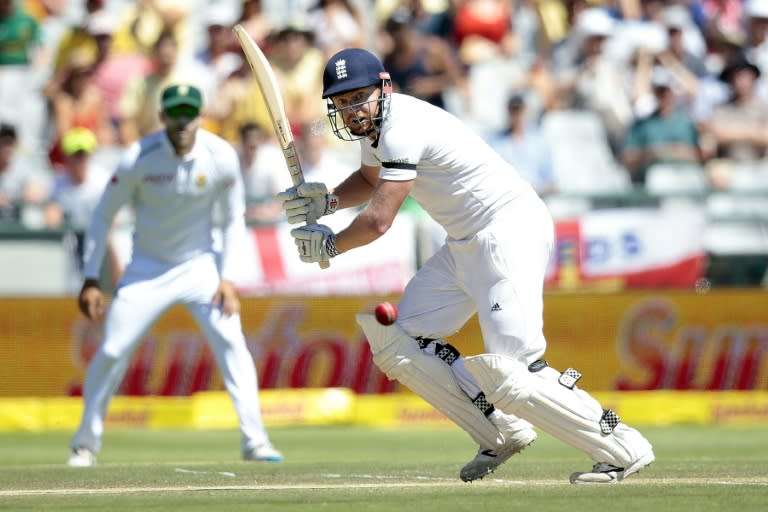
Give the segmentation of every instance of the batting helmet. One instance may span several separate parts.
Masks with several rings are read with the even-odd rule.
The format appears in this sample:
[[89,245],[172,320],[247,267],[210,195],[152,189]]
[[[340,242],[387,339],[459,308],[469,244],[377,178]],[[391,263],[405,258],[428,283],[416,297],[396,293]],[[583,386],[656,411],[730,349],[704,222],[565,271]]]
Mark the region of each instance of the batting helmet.
[[347,48],[338,52],[330,58],[325,67],[323,75],[323,99],[348,91],[380,83],[384,80],[389,78],[379,58],[369,51],[359,48]]

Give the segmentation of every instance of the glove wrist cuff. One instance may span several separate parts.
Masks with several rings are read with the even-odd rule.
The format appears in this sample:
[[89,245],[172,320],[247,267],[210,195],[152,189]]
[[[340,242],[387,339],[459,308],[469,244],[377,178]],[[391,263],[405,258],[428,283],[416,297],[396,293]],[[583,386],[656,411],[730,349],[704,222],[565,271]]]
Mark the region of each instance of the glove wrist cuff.
[[340,252],[336,246],[336,238],[334,234],[327,235],[325,242],[325,250],[329,257],[334,257],[340,254]]
[[339,204],[339,200],[338,196],[334,194],[328,193],[326,196],[326,207],[323,215],[328,215],[334,213],[338,208]]

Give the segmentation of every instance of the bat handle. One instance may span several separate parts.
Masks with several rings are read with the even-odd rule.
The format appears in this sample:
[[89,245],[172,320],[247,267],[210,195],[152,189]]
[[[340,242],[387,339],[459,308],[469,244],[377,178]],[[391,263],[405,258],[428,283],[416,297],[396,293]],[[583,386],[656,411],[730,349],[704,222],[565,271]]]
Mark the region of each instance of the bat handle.
[[[317,219],[313,216],[315,215],[308,215],[306,224],[309,225],[317,224]],[[328,261],[321,261],[323,262],[318,262],[318,266],[319,265],[321,269],[326,269],[330,267],[330,262]]]

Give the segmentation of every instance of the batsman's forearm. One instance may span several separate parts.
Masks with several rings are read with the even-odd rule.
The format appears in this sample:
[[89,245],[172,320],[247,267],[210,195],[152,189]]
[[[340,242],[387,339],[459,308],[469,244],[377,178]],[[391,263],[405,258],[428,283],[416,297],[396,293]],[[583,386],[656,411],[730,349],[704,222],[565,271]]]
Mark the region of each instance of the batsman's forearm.
[[331,191],[331,192],[339,197],[339,208],[346,208],[358,206],[365,203],[370,200],[374,186],[365,179],[359,170],[353,173],[340,184]]
[[347,228],[336,234],[336,247],[341,252],[345,252],[354,248],[366,245],[381,237],[391,227],[391,222],[385,222],[373,216],[367,211],[363,210],[352,222]]

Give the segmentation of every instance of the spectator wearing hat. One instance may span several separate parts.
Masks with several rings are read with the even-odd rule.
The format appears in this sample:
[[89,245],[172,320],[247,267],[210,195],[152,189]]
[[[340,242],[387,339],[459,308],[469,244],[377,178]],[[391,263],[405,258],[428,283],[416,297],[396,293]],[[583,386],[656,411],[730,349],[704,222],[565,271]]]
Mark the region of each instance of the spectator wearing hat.
[[55,176],[51,199],[53,203],[48,210],[49,228],[59,228],[65,225],[82,232],[87,226],[94,208],[109,178],[109,172],[93,163],[92,156],[98,145],[95,134],[87,128],[77,127],[68,131],[61,140],[62,151],[66,159],[66,164],[62,172]]
[[[70,282],[70,291],[76,292],[82,279],[83,234],[89,224],[94,210],[110,177],[109,172],[94,163],[92,156],[98,145],[96,135],[87,128],[78,127],[68,131],[62,139],[61,146],[66,159],[64,169],[55,176],[51,197],[45,211],[46,225],[52,229],[67,229],[73,232],[70,242],[72,271]],[[115,256],[110,244],[109,254],[113,269],[117,268]]]
[[[205,82],[201,81],[204,96],[211,98],[216,98],[216,92],[228,77],[238,70],[244,63],[240,53],[232,51],[233,45],[237,45],[232,28],[237,22],[237,15],[228,5],[218,4],[208,8],[206,20],[207,45],[195,55],[194,62],[198,69],[201,77],[206,77]],[[215,126],[209,126],[213,131],[219,131]]]
[[720,79],[729,86],[731,95],[728,101],[715,107],[711,115],[703,124],[707,153],[709,157],[725,158],[736,162],[754,162],[765,157],[768,144],[768,102],[760,97],[756,92],[756,82],[761,73],[758,67],[746,58],[743,53],[729,61],[720,75]]
[[555,79],[558,83],[559,108],[583,109],[597,113],[605,126],[612,149],[617,150],[628,126],[633,118],[630,96],[630,87],[627,80],[629,73],[626,65],[610,57],[605,50],[607,42],[618,28],[617,23],[603,8],[596,7],[583,10],[579,14],[565,44],[561,46],[553,57]]

